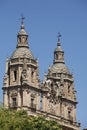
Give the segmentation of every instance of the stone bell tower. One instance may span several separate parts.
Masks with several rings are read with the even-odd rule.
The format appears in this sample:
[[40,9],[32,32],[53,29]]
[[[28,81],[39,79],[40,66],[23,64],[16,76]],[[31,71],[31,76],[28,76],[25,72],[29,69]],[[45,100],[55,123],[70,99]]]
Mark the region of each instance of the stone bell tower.
[[20,109],[24,109],[29,112],[28,113],[28,114],[37,115],[41,114],[48,118],[56,120],[60,125],[62,125],[63,130],[78,130],[80,129],[80,125],[81,124],[76,121],[76,109],[77,105],[76,92],[74,85],[74,80],[73,75],[69,70],[65,63],[64,58],[64,52],[61,47],[60,37],[59,33],[57,46],[54,51],[54,55],[53,64],[49,66],[48,71],[48,73],[44,75],[44,79],[41,84],[40,82],[39,75],[39,67],[38,60],[34,58],[34,57],[29,47],[28,42],[28,35],[25,30],[24,23],[24,19],[22,16],[21,26],[20,30],[17,36],[17,45],[15,50],[12,54],[10,58],[7,58],[6,63],[6,68],[3,85],[3,99],[4,107],[11,109],[19,110]]
[[74,86],[74,80],[73,76],[70,72],[65,63],[64,58],[64,52],[61,47],[60,36],[60,34],[59,33],[58,40],[58,41],[56,49],[54,51],[54,56],[53,65],[52,65],[48,68],[48,72],[49,73],[45,74],[44,79],[42,83],[42,111],[44,114],[45,112],[47,116],[56,120],[62,125],[64,130],[71,129],[76,130],[80,128],[79,122],[78,124],[76,121],[76,107],[77,103],[76,96],[76,92]]
[[4,103],[4,107],[6,107],[12,109],[22,109],[22,108],[27,110],[31,113],[33,111],[39,110],[40,108],[40,84],[39,73],[39,69],[38,60],[34,58],[34,57],[29,47],[28,42],[28,35],[25,30],[24,23],[24,18],[22,18],[21,27],[19,32],[17,36],[17,45],[16,49],[12,54],[10,58],[6,60],[6,70],[4,78],[3,89],[3,93],[4,93],[3,97],[4,97],[3,101]]

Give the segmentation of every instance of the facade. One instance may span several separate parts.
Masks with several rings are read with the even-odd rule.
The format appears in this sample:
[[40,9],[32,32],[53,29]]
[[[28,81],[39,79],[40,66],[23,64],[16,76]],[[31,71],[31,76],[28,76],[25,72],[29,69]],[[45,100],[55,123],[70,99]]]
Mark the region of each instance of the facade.
[[12,54],[10,58],[6,60],[6,70],[4,78],[3,89],[3,99],[4,107],[11,109],[17,109],[15,110],[24,109],[28,112],[29,115],[44,115],[48,118],[49,118],[53,119],[57,121],[62,125],[64,130],[66,129],[73,130],[79,130],[80,128],[80,124],[76,122],[76,105],[77,107],[76,92],[74,86],[74,80],[73,76],[69,71],[69,70],[66,65],[64,59],[64,52],[61,47],[60,37],[59,33],[57,46],[54,51],[54,56],[53,65],[51,65],[48,69],[48,73],[44,75],[44,79],[41,83],[40,81],[39,74],[39,67],[38,60],[34,58],[34,57],[29,47],[28,42],[28,35],[25,30],[23,20],[22,18],[21,28],[17,36],[17,45],[16,49]]

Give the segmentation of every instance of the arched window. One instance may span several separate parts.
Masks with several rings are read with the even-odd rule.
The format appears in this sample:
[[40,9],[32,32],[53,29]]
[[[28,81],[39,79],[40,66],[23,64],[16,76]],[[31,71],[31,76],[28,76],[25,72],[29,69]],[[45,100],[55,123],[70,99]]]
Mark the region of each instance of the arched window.
[[31,108],[34,110],[36,110],[36,104],[34,104],[34,98],[31,98]]
[[69,111],[68,111],[68,118],[69,120],[71,116],[71,112]]
[[21,38],[22,37],[18,36],[18,43],[21,43]]
[[25,37],[23,36],[21,41],[23,45],[25,42]]
[[56,60],[58,60],[58,54],[56,54]]
[[32,97],[31,99],[31,107],[33,107],[34,103],[34,99]]

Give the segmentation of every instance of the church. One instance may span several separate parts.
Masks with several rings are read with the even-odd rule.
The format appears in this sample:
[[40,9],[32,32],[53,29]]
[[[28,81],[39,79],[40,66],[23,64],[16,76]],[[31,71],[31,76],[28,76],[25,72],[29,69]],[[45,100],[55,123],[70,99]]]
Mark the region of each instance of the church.
[[22,18],[20,31],[18,32],[17,39],[17,44],[16,48],[10,57],[6,59],[6,67],[3,84],[3,99],[4,107],[13,110],[18,110],[23,109],[27,111],[29,115],[36,116],[40,115],[44,115],[46,118],[55,120],[56,121],[61,125],[62,125],[63,130],[80,130],[80,123],[76,121],[76,109],[77,105],[76,92],[74,85],[74,79],[73,75],[69,70],[65,63],[64,58],[64,52],[61,47],[60,33],[58,37],[58,42],[56,47],[54,50],[54,54],[53,64],[48,68],[48,72],[44,76],[44,78],[42,82],[40,81],[39,74],[39,64],[38,59],[36,59],[33,55],[32,51],[30,49],[28,42],[28,35],[25,30],[24,23],[23,19]]

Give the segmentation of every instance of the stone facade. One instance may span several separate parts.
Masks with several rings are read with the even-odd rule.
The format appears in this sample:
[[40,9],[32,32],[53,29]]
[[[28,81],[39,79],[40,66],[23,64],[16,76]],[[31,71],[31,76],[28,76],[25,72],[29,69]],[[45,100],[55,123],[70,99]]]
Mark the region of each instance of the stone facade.
[[34,58],[34,57],[29,47],[28,42],[28,35],[25,30],[23,20],[22,18],[21,28],[20,31],[17,36],[17,45],[16,49],[12,54],[10,58],[6,60],[6,70],[4,78],[3,89],[3,97],[4,107],[17,110],[22,109],[28,110],[28,114],[35,115],[40,115],[42,114],[46,116],[46,118],[51,118],[59,122],[63,127],[63,129],[68,129],[79,130],[80,128],[80,124],[76,122],[76,107],[77,103],[76,96],[76,92],[74,86],[74,81],[73,74],[70,73],[69,70],[65,64],[64,59],[64,52],[61,47],[60,37],[59,33],[57,46],[54,52],[54,56],[53,65],[51,65],[48,69],[48,73],[44,75],[44,79],[41,83],[40,81],[39,74],[39,67],[38,60]]

